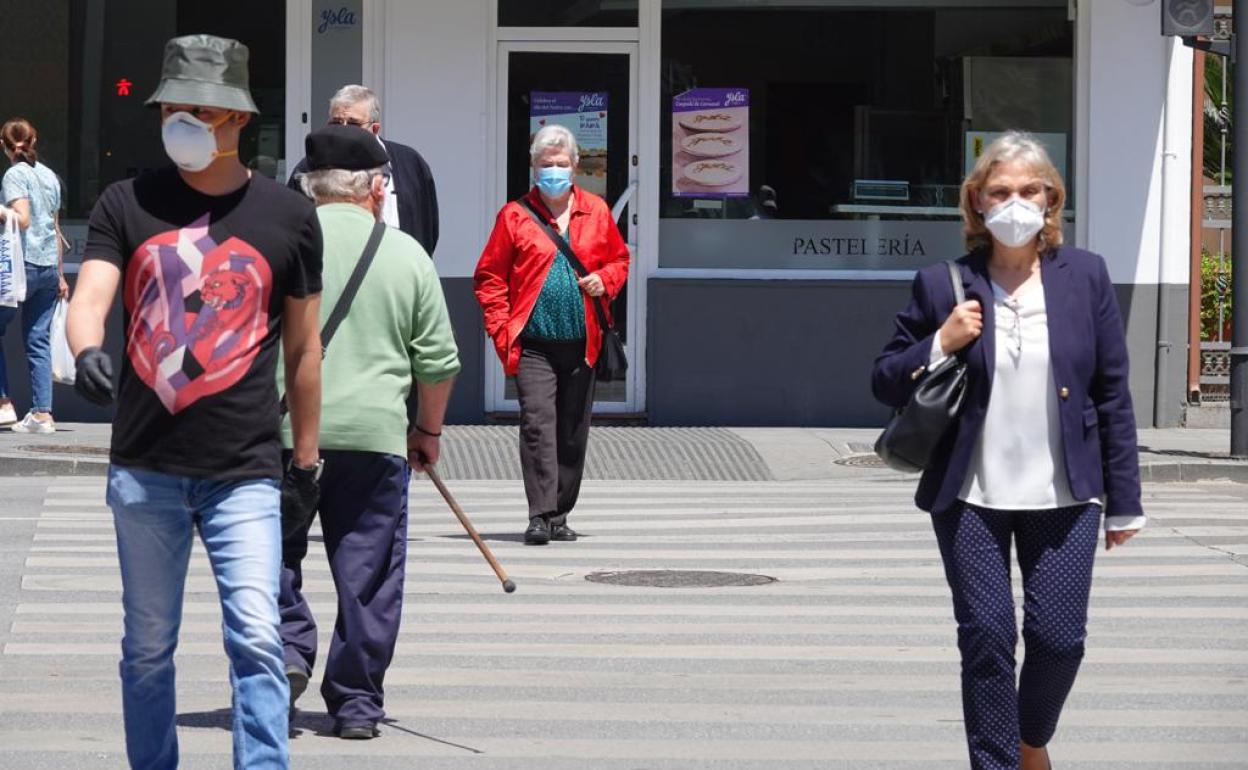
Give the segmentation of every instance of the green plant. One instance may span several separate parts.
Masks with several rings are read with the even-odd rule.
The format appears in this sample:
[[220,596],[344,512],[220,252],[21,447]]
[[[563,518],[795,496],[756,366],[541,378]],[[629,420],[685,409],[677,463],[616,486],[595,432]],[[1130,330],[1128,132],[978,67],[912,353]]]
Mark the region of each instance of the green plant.
[[[1207,178],[1220,182],[1222,177],[1221,139],[1225,130],[1227,138],[1225,178],[1227,185],[1231,183],[1233,148],[1231,128],[1231,116],[1233,112],[1233,76],[1221,57],[1210,55],[1205,59],[1205,79],[1203,168]],[[1226,106],[1222,105],[1224,77],[1226,81]]]
[[1224,260],[1202,248],[1200,281],[1201,289],[1201,339],[1205,341],[1214,341],[1220,338],[1229,340],[1229,328],[1232,304],[1231,291],[1231,257],[1227,255]]

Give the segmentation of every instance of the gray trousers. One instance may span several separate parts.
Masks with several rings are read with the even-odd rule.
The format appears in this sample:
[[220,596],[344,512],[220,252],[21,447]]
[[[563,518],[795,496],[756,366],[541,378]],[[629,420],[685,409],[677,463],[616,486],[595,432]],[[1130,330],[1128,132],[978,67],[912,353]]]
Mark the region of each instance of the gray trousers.
[[553,525],[563,524],[577,501],[582,478],[590,424],[595,377],[593,369],[584,361],[585,341],[555,342],[525,339],[516,380],[521,412],[520,437],[520,457],[530,518],[543,516]]

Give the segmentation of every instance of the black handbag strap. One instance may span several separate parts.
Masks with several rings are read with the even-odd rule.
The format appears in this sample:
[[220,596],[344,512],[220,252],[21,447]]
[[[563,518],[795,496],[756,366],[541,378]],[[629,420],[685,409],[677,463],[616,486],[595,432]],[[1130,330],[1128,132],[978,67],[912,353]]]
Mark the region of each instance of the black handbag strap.
[[345,318],[377,252],[386,228],[385,222],[377,221],[374,225],[373,229],[361,255],[349,279],[321,331],[321,346],[324,355],[338,327]]
[[[343,290],[321,330],[322,359],[326,355],[329,344],[341,323],[345,318],[378,250],[381,241],[386,229],[385,223],[379,220],[375,223],[361,255]],[[283,416],[288,410],[287,395],[283,394],[280,401],[280,412]]]
[[966,299],[961,276],[960,268],[955,260],[946,260],[945,263],[951,279],[955,300],[955,306],[964,303]]
[[[583,278],[588,276],[589,272],[576,255],[570,244],[550,223],[550,218],[546,212],[537,209],[530,197],[526,195],[518,201],[549,237],[559,251],[563,253],[576,272]],[[604,308],[605,298],[598,297],[591,303],[595,309],[599,324],[603,331],[613,328],[613,324],[609,321]]]

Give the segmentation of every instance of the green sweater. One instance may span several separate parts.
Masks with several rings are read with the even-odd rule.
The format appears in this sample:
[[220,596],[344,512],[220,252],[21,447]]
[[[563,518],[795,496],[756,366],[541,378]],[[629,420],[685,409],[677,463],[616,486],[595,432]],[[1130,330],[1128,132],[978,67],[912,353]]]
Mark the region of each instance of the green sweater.
[[[397,229],[387,229],[374,259],[347,314],[333,337],[322,365],[321,449],[365,451],[407,456],[407,400],[414,379],[427,383],[441,382],[459,372],[460,362],[439,278],[430,259],[418,242]],[[319,314],[322,326],[337,302],[371,232],[375,218],[355,204],[333,203],[320,206],[317,212],[323,236],[323,290]],[[282,428],[284,445],[292,447],[289,416],[285,417]],[[283,367],[279,365],[279,390],[284,392]]]

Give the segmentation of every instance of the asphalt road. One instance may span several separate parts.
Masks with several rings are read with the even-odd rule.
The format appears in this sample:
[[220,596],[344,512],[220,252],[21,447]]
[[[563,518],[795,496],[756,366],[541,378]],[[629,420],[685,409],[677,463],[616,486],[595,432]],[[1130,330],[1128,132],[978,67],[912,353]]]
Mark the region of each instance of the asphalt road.
[[[389,721],[376,741],[348,742],[329,737],[315,673],[291,742],[294,768],[686,770],[692,768],[965,768],[954,626],[930,525],[910,504],[914,481],[868,472],[838,480],[778,482],[589,482],[571,524],[589,536],[576,544],[522,547],[523,495],[518,482],[454,482],[453,489],[520,587],[506,596],[428,483],[415,485],[405,617],[399,648],[386,682]],[[1125,548],[1099,557],[1087,659],[1052,747],[1055,768],[1244,768],[1248,749],[1248,484],[1147,485],[1148,530]],[[0,769],[125,767],[117,666],[120,630],[119,578],[102,478],[3,478],[0,527]],[[178,662],[180,740],[186,768],[229,767],[229,691],[215,593],[201,549],[192,559]],[[627,587],[586,581],[587,573],[660,569],[740,572],[774,577],[777,582],[746,587]],[[325,632],[332,624],[334,598],[323,551],[314,543],[307,575],[310,599]]]

